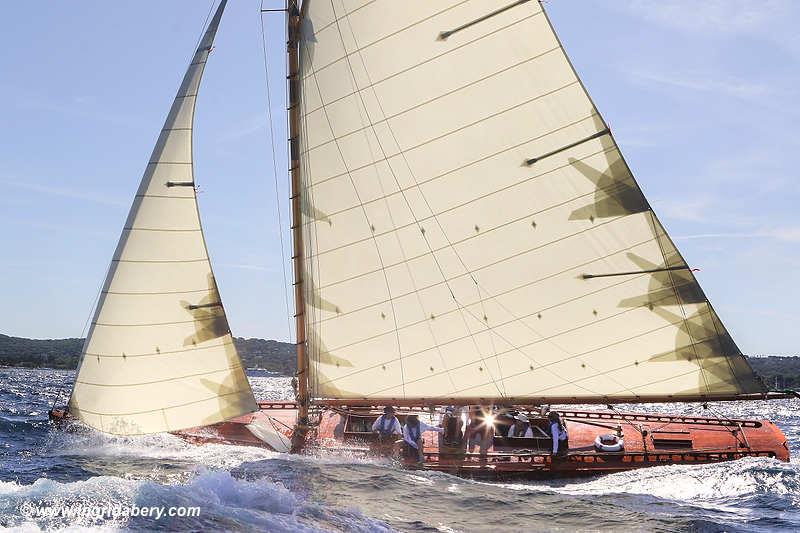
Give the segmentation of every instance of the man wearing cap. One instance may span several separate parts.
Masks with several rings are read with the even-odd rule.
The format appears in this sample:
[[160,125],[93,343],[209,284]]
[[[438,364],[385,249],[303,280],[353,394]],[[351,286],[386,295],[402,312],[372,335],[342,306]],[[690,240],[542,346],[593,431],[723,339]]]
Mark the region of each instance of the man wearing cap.
[[507,437],[514,438],[533,438],[533,433],[530,427],[528,418],[524,414],[520,413],[515,417],[513,425],[509,429]]
[[416,458],[418,463],[423,463],[424,459],[424,443],[422,433],[430,431],[435,431],[439,433],[443,433],[445,428],[431,426],[419,420],[417,415],[411,415],[406,416],[406,423],[403,429],[403,437],[405,444],[405,451],[406,457],[412,458]]
[[395,414],[395,409],[391,406],[386,406],[384,409],[384,414],[376,419],[372,426],[373,433],[377,433],[381,441],[392,441],[399,436],[402,436],[402,431],[400,423]]

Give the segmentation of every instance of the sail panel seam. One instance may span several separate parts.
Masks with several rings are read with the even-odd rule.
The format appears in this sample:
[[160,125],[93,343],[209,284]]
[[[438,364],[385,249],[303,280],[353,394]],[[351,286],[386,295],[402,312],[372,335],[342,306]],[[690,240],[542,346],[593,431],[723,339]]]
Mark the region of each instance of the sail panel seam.
[[[528,183],[549,174],[571,166],[567,164],[547,172],[520,180],[500,189],[497,189],[462,203],[432,214],[382,232],[375,232],[376,237],[382,236],[418,225],[422,223],[490,197]],[[570,198],[558,204],[554,204],[482,230],[480,234],[472,235],[453,242],[453,244],[459,244],[520,221],[567,205],[590,196],[596,195],[596,191],[590,191],[581,195]],[[335,247],[326,249],[318,252],[320,256],[344,249],[364,242],[367,238],[358,239]],[[611,193],[625,190],[625,184],[619,184],[602,192],[611,198]],[[339,211],[327,214],[329,218],[351,211],[355,207],[350,207]],[[613,150],[605,150],[578,160],[580,161],[601,153],[608,153]],[[402,193],[398,191],[385,198],[388,198]]]
[[136,387],[146,385],[150,385],[170,382],[210,375],[233,370],[244,370],[242,366],[239,364],[216,370],[213,370],[206,372],[191,374],[180,376],[145,382],[125,384],[101,384],[78,380],[76,382],[86,386],[115,388],[128,387]]
[[113,324],[97,322],[92,322],[93,325],[105,327],[141,327],[162,326],[182,324],[192,323],[210,320],[217,320],[225,317],[224,313],[205,317],[200,317],[184,321],[174,321],[155,323],[129,324]]
[[[552,95],[577,84],[577,81],[572,81],[564,85],[533,97],[529,99],[493,113],[474,121],[434,137],[405,149],[401,149],[398,153],[391,156],[385,156],[387,159],[394,156],[402,153],[406,153],[461,132],[478,125],[490,119],[499,117],[499,116],[524,106],[533,102]],[[388,121],[398,115],[378,120],[368,126],[357,129],[339,136],[334,136],[329,140],[308,149],[307,152],[314,151],[333,143],[339,144],[339,142],[351,136],[380,124],[386,123],[389,128]]]
[[[398,192],[414,189],[422,185],[436,181],[456,172],[475,165],[494,157],[498,156],[535,141],[540,140],[548,136],[591,119],[598,115],[594,112],[587,116],[545,133],[528,139],[520,143],[506,147],[501,150],[494,152],[460,166],[456,167],[434,176],[417,181],[417,185],[407,187],[398,189]],[[402,155],[400,151],[391,155],[367,164],[355,168],[350,172],[357,172],[383,162],[387,162],[391,159]],[[320,180],[311,185],[315,187],[328,182],[343,177],[346,173],[340,173]],[[539,176],[545,173],[532,176],[533,177]]]
[[200,228],[188,229],[182,229],[160,228],[153,228],[131,227],[124,227],[122,231],[139,231],[162,232],[171,232],[184,233],[199,232],[202,230]]
[[[542,244],[523,250],[473,269],[469,272],[475,273],[488,268],[529,253],[563,241],[568,239],[582,235],[599,227],[613,223],[626,217],[618,217],[609,219],[593,226]],[[417,255],[406,260],[391,264],[387,268],[393,268],[407,262],[422,258],[443,250],[450,249],[451,245],[445,245],[437,248],[432,248],[428,251]],[[318,287],[319,290],[324,289],[350,281],[368,276],[379,271],[374,269],[360,274],[332,282]]]
[[[502,397],[503,393],[497,383],[475,338],[475,334],[467,320],[465,313],[473,318],[479,324],[481,328],[485,328],[491,334],[495,334],[509,344],[514,345],[501,335],[484,324],[468,309],[464,307],[456,296],[451,286],[446,284],[452,299],[459,308],[459,314],[462,319],[464,327],[473,345],[476,352],[480,357],[483,366],[480,368],[486,367],[489,378],[500,396]],[[434,261],[443,279],[447,278],[437,256],[433,251],[428,237],[425,233],[423,228],[422,235],[426,244],[431,251],[431,257]],[[375,124],[371,122],[367,116],[371,130],[375,136],[379,147],[384,157],[386,157],[386,153],[380,140],[380,138],[375,131]],[[367,75],[367,81],[371,83],[371,77],[362,53],[358,52],[358,56]],[[412,169],[405,155],[405,151],[401,148],[400,153],[416,184],[416,178]],[[347,57],[347,64],[351,74],[354,86],[357,89],[358,88],[355,75],[348,55]],[[417,219],[412,206],[405,194],[402,194],[408,208],[415,220]],[[395,143],[399,147],[401,146],[388,121],[387,120],[386,124]],[[477,286],[477,281],[456,252],[456,254],[465,270],[469,273],[473,281]],[[377,95],[373,87],[373,92],[381,112],[385,117],[385,112]],[[389,169],[398,187],[400,186],[398,178],[390,164]],[[342,44],[344,47],[344,39],[342,33],[341,28],[337,23],[337,27]],[[451,247],[450,243],[443,229],[434,216],[434,219]],[[357,43],[354,31],[348,19],[347,20],[353,39]],[[366,111],[366,104],[363,99],[363,95],[359,91],[358,95]],[[433,211],[423,193],[423,199],[431,212]],[[446,371],[449,377],[450,371],[446,364],[445,367]],[[405,391],[405,379],[403,379],[403,388]],[[501,385],[504,385],[501,376]],[[527,354],[522,354],[531,359]],[[395,317],[395,328],[397,326]],[[495,352],[495,362],[497,355]],[[433,372],[434,368],[429,368]],[[332,0],[330,5],[333,6]]]
[[184,403],[161,408],[134,412],[108,413],[104,413],[92,411],[79,407],[73,407],[71,408],[79,412],[84,412],[99,416],[113,416],[120,417],[146,414],[164,410],[164,411],[188,406],[230,396],[250,393],[252,396],[252,392],[248,385],[248,388],[247,388],[223,394],[216,394],[207,398],[200,399]]
[[134,198],[153,198],[170,199],[191,200],[195,200],[194,196],[177,196],[163,195],[141,194],[137,194]]
[[[392,299],[392,293],[382,256],[381,251],[374,236],[373,237],[373,243],[375,247],[376,253],[381,264],[381,271],[383,275],[386,288],[388,294]],[[401,376],[403,376],[402,349],[400,342],[399,336],[396,336],[396,342],[401,368]],[[361,203],[361,199],[351,173],[348,170],[347,174],[357,198],[358,202]],[[347,170],[347,162],[341,147],[338,142],[334,142],[336,147],[346,170]],[[319,92],[320,88],[316,69],[313,69],[313,62],[312,65],[312,78]],[[323,108],[323,112],[328,125],[333,129],[328,112],[327,108]],[[397,328],[396,315],[396,311],[392,302],[392,316],[395,323],[395,329]],[[362,203],[362,211],[366,222],[370,223],[368,215],[365,208]],[[404,377],[401,377],[401,384],[403,391],[403,395],[405,395]],[[312,298],[315,298],[317,294],[320,294],[318,287],[315,294],[312,293]],[[303,155],[307,155],[307,151],[299,153],[298,157],[303,157]],[[335,16],[335,9],[331,1],[331,8]],[[302,118],[307,121],[307,115]],[[312,224],[312,229],[316,229]],[[339,34],[341,39],[341,32]],[[311,259],[313,262],[313,255]],[[317,255],[317,262],[319,260]]]
[[[561,50],[557,46],[540,53],[539,53],[507,66],[488,74],[428,99],[420,102],[384,118],[383,122],[410,112],[421,107],[485,81],[489,80],[499,75],[541,58],[555,51]],[[375,92],[375,87],[382,82],[375,82],[367,85],[343,96],[326,103],[308,112],[308,114],[312,114],[328,106],[330,106],[352,96],[356,96],[371,89]],[[381,122],[376,122],[373,124],[378,124]]]
[[[640,246],[653,242],[653,239],[648,239],[640,242],[584,263],[572,266],[568,268],[546,276],[528,282],[524,284],[495,294],[493,298],[498,298],[522,289],[528,288],[539,283],[577,269],[597,262],[602,261],[626,251],[632,250]],[[374,307],[387,303],[387,300],[378,302],[349,311],[345,311],[331,317],[322,319],[316,323],[322,323],[330,321]],[[447,279],[447,280],[430,284],[420,289],[421,292],[437,287],[448,282],[453,282],[471,275],[465,272]],[[401,298],[409,296],[414,292],[407,292],[395,298]],[[538,311],[544,311],[550,308],[543,308]]]
[[[537,333],[538,339],[503,352],[501,354],[511,353],[516,351],[520,348],[526,348],[541,342],[546,342],[604,321],[613,319],[640,308],[632,307],[623,310],[615,314],[610,315],[549,335],[542,335]],[[570,301],[564,301],[548,308],[538,310],[522,316],[513,318],[505,322],[499,323],[496,327],[500,327],[519,322],[537,315],[539,312],[570,303]],[[370,341],[392,332],[384,332],[372,337],[360,340],[350,344],[333,348],[328,351],[332,352],[339,351],[345,349]],[[594,350],[588,351],[583,354],[570,355],[569,358],[556,361],[561,362],[608,347],[604,346]],[[464,340],[468,336],[462,336],[443,343],[439,346],[444,346]],[[427,348],[406,355],[406,357],[410,357],[421,354],[431,348]],[[625,283],[633,281],[632,279],[619,284],[613,285],[607,288],[612,288]],[[375,365],[361,370],[377,368],[380,365]],[[407,329],[413,326],[413,325],[403,326],[400,330]],[[663,301],[670,297],[665,297],[658,301]],[[342,377],[348,377],[354,374],[347,374]]]
[[174,295],[179,294],[202,293],[206,293],[210,290],[206,287],[207,288],[190,290],[172,291],[144,292],[137,292],[115,291],[102,291],[103,294],[120,295],[142,296],[161,295]]
[[97,358],[130,358],[155,356],[176,354],[192,352],[202,350],[206,350],[220,348],[226,348],[230,346],[235,346],[233,340],[219,344],[212,344],[207,346],[195,345],[189,348],[174,350],[164,350],[157,352],[130,354],[121,355],[101,354],[90,352],[85,352],[85,355]]
[[[639,385],[626,389],[621,389],[608,395],[597,395],[601,397],[611,397],[620,396],[620,391],[627,391],[634,394],[634,398],[641,396],[632,391],[643,388],[648,387],[654,384],[689,375],[700,373],[700,368],[695,369],[665,378]],[[619,367],[588,376],[581,377],[566,383],[570,385],[573,385],[579,382],[595,379],[599,377],[608,377],[609,374],[632,367],[639,366],[635,363],[631,363]],[[555,385],[541,389],[537,389],[528,393],[533,397],[537,397],[534,395],[541,395],[547,398],[546,392],[564,386],[564,384]],[[462,389],[457,392],[462,392],[481,387],[487,384],[481,384]],[[529,372],[521,372],[509,377],[516,377],[521,375]]]
[[[357,54],[378,43],[397,34],[417,26],[420,23],[416,23],[396,31],[381,38],[349,52],[345,50],[345,54],[338,58],[324,65],[317,67],[314,71],[318,73],[329,68],[339,62],[346,60],[349,56]],[[523,22],[542,13],[543,12],[539,11],[510,23],[485,34],[479,36],[472,40],[444,52],[427,60],[422,63],[430,61],[449,53],[456,49],[466,46],[496,33],[501,32],[513,26]],[[459,5],[466,3],[471,0],[464,0],[464,1],[430,17],[421,21],[423,22]],[[414,68],[420,64],[410,67],[391,75],[390,77]]]
[[121,259],[113,259],[112,262],[123,263],[152,263],[156,264],[165,263],[186,263],[205,262],[209,262],[209,259],[207,258],[188,259],[166,260],[143,260]]
[[[540,364],[538,368],[533,369],[534,372],[540,368],[544,369],[559,364],[581,357],[585,357],[590,354],[600,350],[638,338],[643,337],[677,324],[682,321],[678,321],[674,323],[670,322],[657,328],[630,337],[598,348],[594,350],[573,355],[569,357],[543,364]],[[526,348],[540,341],[536,341],[522,346],[518,348],[513,349],[502,352],[498,355],[503,355],[517,351],[520,348]],[[511,379],[521,375],[530,373],[532,370],[528,370],[510,375],[505,379]],[[465,368],[475,364],[478,360],[455,367],[455,369]],[[576,384],[574,380],[566,380],[559,386]],[[604,374],[598,373],[584,378],[579,378],[582,380],[593,378]],[[370,392],[367,396],[385,391],[392,389],[390,388]],[[408,383],[412,383],[425,380],[435,376],[431,375]],[[478,386],[486,386],[490,382],[486,382]],[[468,390],[477,386],[473,386],[462,390]],[[589,392],[594,392],[588,389],[583,389]],[[344,379],[342,376],[336,379]],[[560,375],[558,378],[563,379]],[[369,370],[364,368],[364,371]],[[369,368],[374,369],[375,367]]]
[[[417,26],[422,23],[432,19],[444,13],[471,1],[472,0],[464,0],[435,13],[383,36],[361,47],[349,52],[343,44],[344,55],[324,65],[317,67],[314,71],[319,72],[326,69],[335,64],[346,59],[348,55],[353,55],[360,52],[385,40]],[[346,19],[350,16],[347,13],[340,18],[334,20],[329,24],[320,29],[313,32],[318,35],[323,31],[335,25],[338,30],[338,21]],[[309,76],[305,76],[304,79]]]

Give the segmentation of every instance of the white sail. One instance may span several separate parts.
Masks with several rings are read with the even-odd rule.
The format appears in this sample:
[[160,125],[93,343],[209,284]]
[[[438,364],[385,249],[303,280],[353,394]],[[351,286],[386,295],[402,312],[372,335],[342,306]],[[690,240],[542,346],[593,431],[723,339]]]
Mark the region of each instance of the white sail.
[[132,435],[176,430],[219,422],[258,409],[234,345],[209,260],[199,216],[194,185],[192,154],[192,128],[195,104],[200,81],[225,4],[222,0],[190,64],[149,161],[109,269],[84,349],[69,407],[70,412],[90,426],[109,433]]
[[298,144],[303,174],[306,317],[311,387],[315,399],[447,402],[520,400],[536,402],[723,398],[764,391],[642,194],[605,123],[578,78],[538,1],[484,1],[306,0],[301,45],[301,97],[302,131]]

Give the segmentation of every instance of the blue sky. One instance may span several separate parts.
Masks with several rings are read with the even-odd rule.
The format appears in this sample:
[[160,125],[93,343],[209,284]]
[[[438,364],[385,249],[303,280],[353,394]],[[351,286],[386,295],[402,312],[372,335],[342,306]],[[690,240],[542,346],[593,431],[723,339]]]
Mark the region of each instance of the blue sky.
[[[800,116],[800,36],[795,25],[800,18],[800,3],[789,1],[738,1],[550,0],[545,5],[572,60],[614,133],[643,190],[698,276],[711,301],[745,353],[800,354],[800,328],[797,324],[800,270],[800,174],[793,163],[800,150],[796,124]],[[0,270],[5,304],[0,312],[0,333],[41,338],[81,335],[146,162],[208,12],[211,1],[182,0],[125,2],[16,2],[3,6],[8,20],[0,61]],[[263,67],[258,0],[231,0],[205,75],[195,122],[195,166],[206,236],[234,335],[287,339],[288,333]],[[283,30],[280,15],[268,14],[265,19],[278,153],[278,194],[286,223],[285,128],[283,117]]]

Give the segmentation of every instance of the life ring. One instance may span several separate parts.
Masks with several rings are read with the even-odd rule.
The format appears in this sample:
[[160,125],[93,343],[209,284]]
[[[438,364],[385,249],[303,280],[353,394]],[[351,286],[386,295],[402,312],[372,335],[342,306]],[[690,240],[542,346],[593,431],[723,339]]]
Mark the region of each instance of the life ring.
[[598,435],[594,442],[595,447],[598,451],[609,452],[618,452],[624,450],[624,439],[616,435],[610,434],[606,434],[604,435]]

